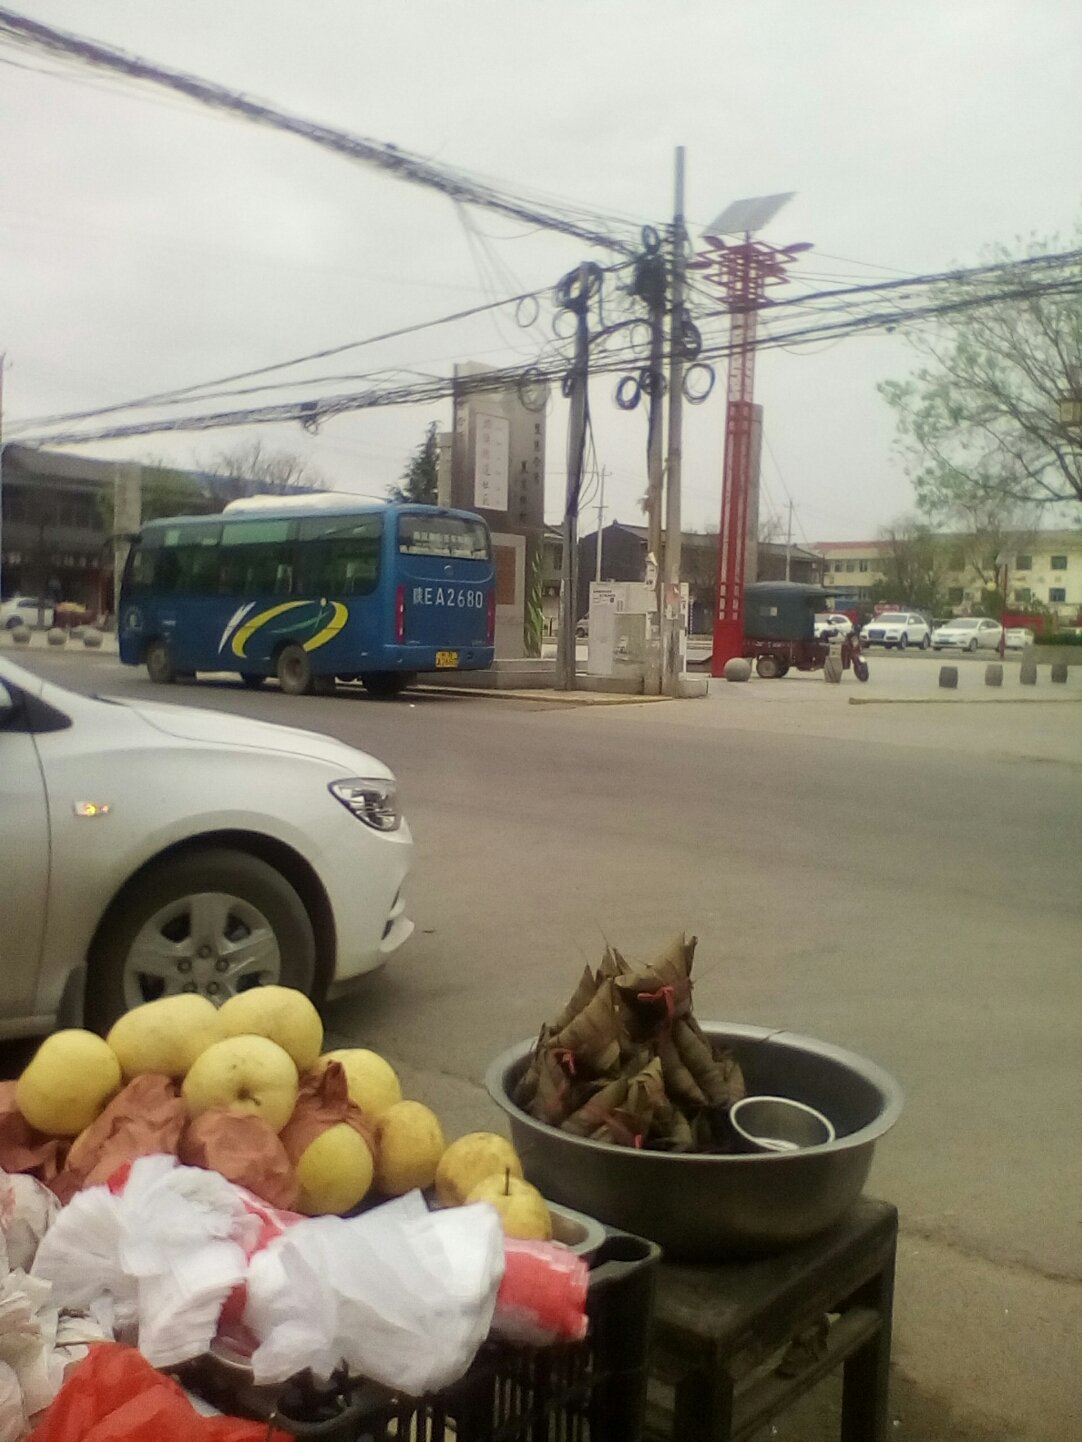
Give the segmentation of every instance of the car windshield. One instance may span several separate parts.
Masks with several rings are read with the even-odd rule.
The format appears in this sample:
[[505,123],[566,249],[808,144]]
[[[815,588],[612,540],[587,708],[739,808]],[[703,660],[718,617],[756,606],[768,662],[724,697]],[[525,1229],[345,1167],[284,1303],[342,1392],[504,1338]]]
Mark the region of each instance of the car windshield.
[[908,616],[900,613],[884,613],[875,619],[875,624],[902,624],[908,622]]
[[963,618],[948,623],[948,629],[972,629],[978,625],[977,619],[967,619]]

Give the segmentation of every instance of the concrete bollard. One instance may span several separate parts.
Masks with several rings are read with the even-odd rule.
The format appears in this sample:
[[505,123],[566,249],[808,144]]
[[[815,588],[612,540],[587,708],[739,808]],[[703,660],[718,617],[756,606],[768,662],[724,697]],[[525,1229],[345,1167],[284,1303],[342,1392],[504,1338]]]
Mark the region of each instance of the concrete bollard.
[[85,648],[96,649],[101,647],[103,642],[103,637],[101,631],[87,630],[83,636],[83,643]]
[[1051,682],[1065,684],[1068,679],[1068,666],[1066,662],[1054,662],[1051,667]]
[[57,627],[52,627],[47,634],[47,642],[50,647],[62,647],[66,645],[67,639],[67,633],[64,629]]
[[842,678],[843,666],[840,658],[832,655],[827,657],[824,663],[824,681],[830,684],[840,684]]
[[25,626],[21,625],[12,629],[11,633],[13,642],[17,645],[24,646],[28,646],[30,642],[31,636],[30,630]]
[[1019,679],[1022,685],[1037,685],[1037,666],[1035,662],[1031,661],[1023,661],[1020,667]]
[[999,663],[991,663],[986,666],[985,677],[985,685],[993,687],[1001,687],[1003,683],[1003,665]]
[[724,679],[731,682],[745,682],[749,680],[751,673],[751,663],[747,658],[735,657],[726,662],[723,671]]
[[957,666],[949,666],[945,665],[940,667],[939,676],[939,684],[940,688],[951,689],[957,689],[959,672]]

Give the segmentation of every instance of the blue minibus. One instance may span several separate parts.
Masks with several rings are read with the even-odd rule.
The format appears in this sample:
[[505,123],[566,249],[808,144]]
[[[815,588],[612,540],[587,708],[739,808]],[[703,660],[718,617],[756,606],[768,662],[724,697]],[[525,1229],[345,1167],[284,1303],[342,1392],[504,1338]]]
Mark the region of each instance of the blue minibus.
[[235,671],[253,689],[274,676],[287,694],[332,693],[336,681],[361,681],[372,696],[393,697],[424,672],[485,669],[493,663],[495,618],[494,568],[489,530],[481,517],[466,511],[404,503],[363,502],[322,494],[287,498],[262,497],[231,503],[221,515],[166,518],[146,523],[134,539],[123,575],[118,617],[119,658],[127,665],[145,665],[152,681],[166,683],[202,672]]

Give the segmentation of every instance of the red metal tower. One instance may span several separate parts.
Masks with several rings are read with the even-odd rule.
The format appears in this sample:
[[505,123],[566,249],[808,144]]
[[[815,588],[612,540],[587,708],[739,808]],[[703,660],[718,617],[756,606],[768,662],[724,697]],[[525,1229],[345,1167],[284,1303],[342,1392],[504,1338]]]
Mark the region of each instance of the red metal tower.
[[[731,316],[724,461],[713,642],[712,675],[721,676],[727,660],[742,655],[744,636],[744,598],[747,514],[752,455],[754,374],[758,313],[767,304],[766,287],[786,281],[785,269],[795,255],[811,246],[802,242],[780,249],[753,239],[753,234],[791,197],[782,195],[737,202],[720,215],[707,232],[708,251],[690,263],[722,288]],[[744,232],[741,242],[728,245],[719,235]]]

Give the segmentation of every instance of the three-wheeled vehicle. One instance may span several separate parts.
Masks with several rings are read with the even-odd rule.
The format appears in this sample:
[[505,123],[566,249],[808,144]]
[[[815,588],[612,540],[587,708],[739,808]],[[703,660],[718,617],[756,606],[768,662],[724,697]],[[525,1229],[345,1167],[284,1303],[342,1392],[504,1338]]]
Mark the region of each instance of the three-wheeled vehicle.
[[[766,679],[783,677],[792,666],[801,671],[822,669],[837,638],[827,634],[817,639],[815,633],[815,614],[831,608],[833,593],[819,586],[792,582],[756,582],[745,586],[745,635],[743,655],[755,661],[757,674]],[[868,664],[861,655],[858,632],[854,629],[849,635],[840,637],[840,658],[844,669],[852,668],[858,681],[868,681]]]

